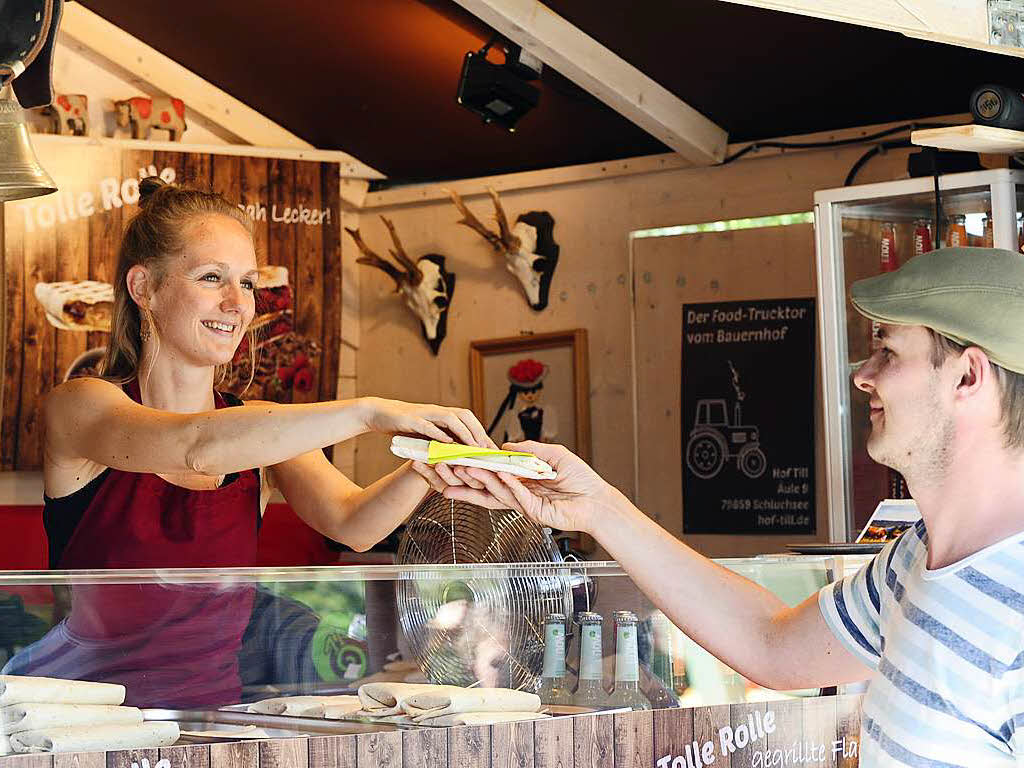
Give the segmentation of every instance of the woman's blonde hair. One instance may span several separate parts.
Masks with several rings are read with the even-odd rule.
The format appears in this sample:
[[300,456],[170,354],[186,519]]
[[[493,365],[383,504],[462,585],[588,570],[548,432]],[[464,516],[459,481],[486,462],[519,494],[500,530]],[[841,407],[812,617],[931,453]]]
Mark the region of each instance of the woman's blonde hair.
[[[127,286],[127,274],[132,267],[138,265],[146,267],[154,281],[153,289],[158,288],[163,278],[167,259],[182,252],[187,245],[188,225],[195,220],[214,215],[226,216],[240,223],[252,238],[253,232],[251,220],[241,209],[218,194],[166,184],[156,177],[148,177],[140,181],[140,210],[128,223],[118,251],[114,287],[114,303],[110,337],[101,368],[103,378],[122,384],[137,377],[142,356],[143,333],[153,334],[155,343],[159,344],[151,318],[142,319],[149,312],[140,309],[129,293]],[[250,357],[250,376],[246,386],[250,385],[256,368],[254,332],[250,329],[247,334]],[[220,384],[230,368],[230,363],[218,366],[216,381]]]

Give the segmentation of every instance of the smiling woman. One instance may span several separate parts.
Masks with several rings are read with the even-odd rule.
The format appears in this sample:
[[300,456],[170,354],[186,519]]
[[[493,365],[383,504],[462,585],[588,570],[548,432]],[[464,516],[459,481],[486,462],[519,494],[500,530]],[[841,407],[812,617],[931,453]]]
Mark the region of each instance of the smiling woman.
[[[259,271],[248,217],[219,195],[164,184],[149,177],[140,183],[142,209],[129,223],[118,253],[110,343],[99,377],[73,379],[55,388],[43,401],[45,521],[51,567],[63,569],[208,567],[250,566],[256,563],[256,536],[261,513],[275,486],[298,516],[318,532],[358,550],[368,549],[402,522],[430,489],[409,463],[362,489],[330,464],[320,449],[369,431],[418,434],[441,441],[493,447],[482,426],[468,410],[372,398],[301,404],[244,401],[215,389],[252,324]],[[137,584],[127,591],[74,589],[71,615],[35,649],[13,658],[6,671],[27,674],[60,674],[54,666],[74,659],[76,675],[124,683],[140,701],[179,706],[205,706],[239,700],[238,650],[254,599],[249,588],[187,598],[159,586],[140,590]],[[171,688],[147,674],[152,667],[176,668]],[[173,644],[173,660],[160,656]]]

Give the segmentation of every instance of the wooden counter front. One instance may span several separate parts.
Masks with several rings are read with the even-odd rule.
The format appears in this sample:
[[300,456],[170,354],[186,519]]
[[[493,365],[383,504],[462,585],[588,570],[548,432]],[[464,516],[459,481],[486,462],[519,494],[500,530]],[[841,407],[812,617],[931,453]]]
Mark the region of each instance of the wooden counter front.
[[854,768],[858,763],[861,695],[852,695],[615,714],[571,716],[501,725],[409,730],[363,734],[200,744],[159,749],[80,753],[0,756],[0,768],[159,768],[224,768],[702,768],[708,764],[720,768],[751,768],[812,763],[820,768]]

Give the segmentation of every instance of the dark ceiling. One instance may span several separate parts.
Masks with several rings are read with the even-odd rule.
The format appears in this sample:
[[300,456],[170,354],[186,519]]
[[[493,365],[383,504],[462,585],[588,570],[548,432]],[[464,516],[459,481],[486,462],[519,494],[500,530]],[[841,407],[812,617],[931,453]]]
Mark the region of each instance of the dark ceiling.
[[[387,175],[391,183],[460,178],[616,159],[668,151],[665,146],[549,68],[542,77],[540,107],[523,118],[514,134],[487,125],[456,104],[454,96],[463,55],[487,42],[492,30],[451,0],[171,0],[81,0],[84,5],[243,101],[318,148],[344,150]],[[982,82],[1024,83],[1024,60],[908,38],[897,34],[713,0],[615,0],[547,0],[548,6],[724,128],[732,141],[753,140],[889,121],[965,112],[970,91]]]

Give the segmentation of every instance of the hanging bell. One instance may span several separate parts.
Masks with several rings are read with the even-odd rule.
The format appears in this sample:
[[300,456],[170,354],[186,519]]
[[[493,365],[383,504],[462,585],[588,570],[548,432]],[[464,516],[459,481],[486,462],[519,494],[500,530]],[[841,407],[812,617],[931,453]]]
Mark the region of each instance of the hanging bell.
[[0,202],[28,198],[57,192],[57,186],[51,177],[41,166],[34,152],[26,125],[24,112],[12,93],[9,86],[0,91]]

